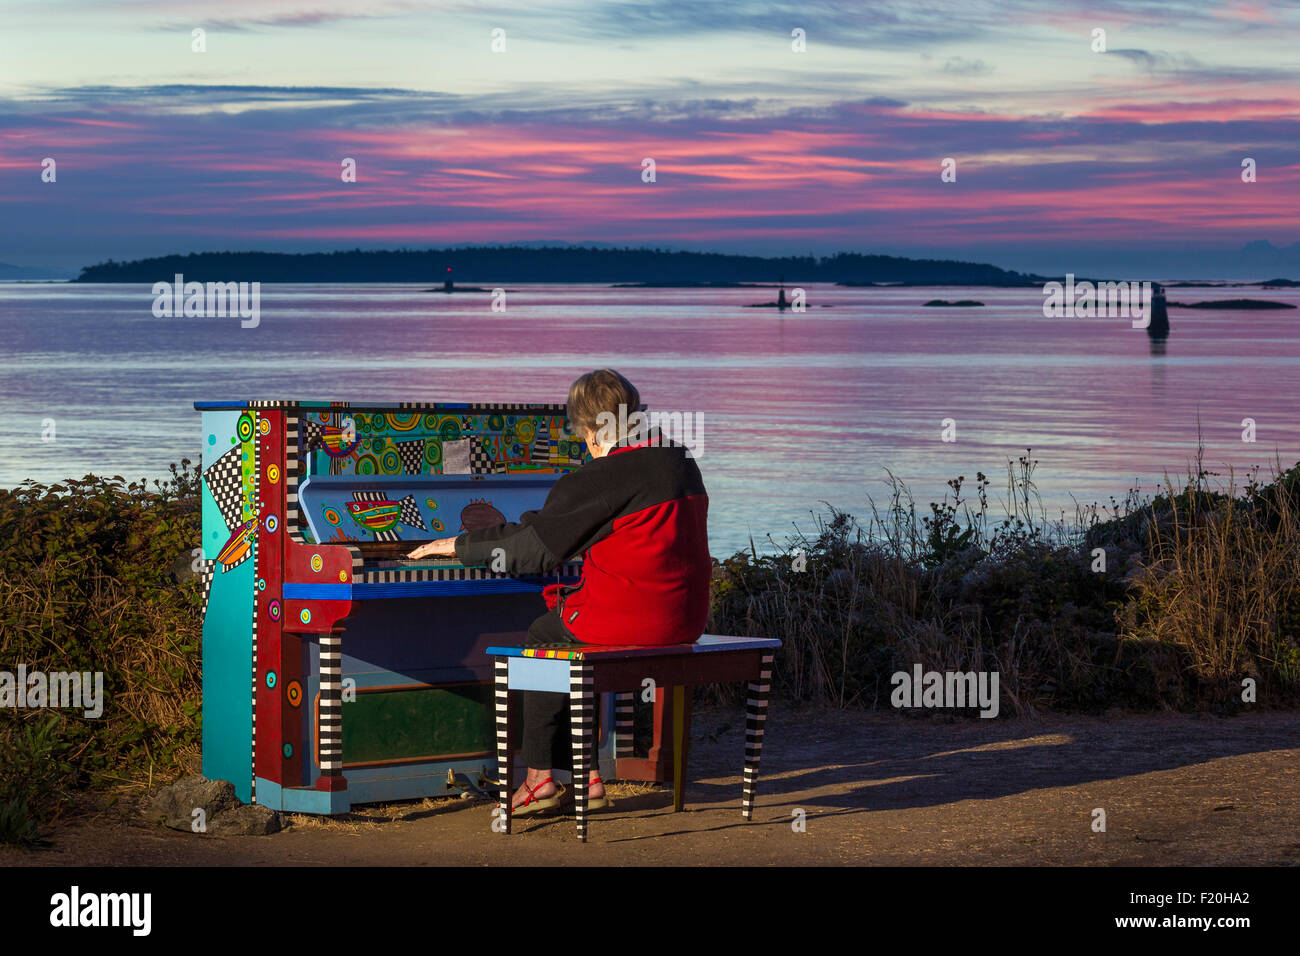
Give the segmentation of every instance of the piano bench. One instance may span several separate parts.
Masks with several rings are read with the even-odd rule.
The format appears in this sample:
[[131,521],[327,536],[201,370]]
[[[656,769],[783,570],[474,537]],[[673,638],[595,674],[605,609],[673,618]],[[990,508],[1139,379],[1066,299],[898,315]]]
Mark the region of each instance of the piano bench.
[[495,659],[495,705],[499,776],[502,796],[496,829],[510,834],[514,787],[509,690],[524,690],[569,693],[573,744],[573,784],[578,837],[587,842],[588,775],[595,765],[593,732],[596,702],[599,694],[642,689],[647,678],[653,681],[656,694],[664,687],[672,688],[673,734],[673,810],[683,810],[687,758],[686,695],[699,683],[748,681],[742,816],[751,820],[775,648],[782,646],[780,640],[704,634],[694,643],[657,646],[631,645],[597,645],[542,647],[488,647],[487,654]]

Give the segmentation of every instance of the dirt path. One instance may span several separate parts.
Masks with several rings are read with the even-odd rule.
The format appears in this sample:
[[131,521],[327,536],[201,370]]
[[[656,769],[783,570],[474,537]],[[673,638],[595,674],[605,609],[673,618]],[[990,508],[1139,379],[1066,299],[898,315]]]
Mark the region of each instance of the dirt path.
[[[777,705],[770,715],[755,820],[745,824],[739,811],[744,719],[738,710],[697,709],[687,811],[673,815],[669,791],[629,785],[611,788],[619,807],[592,816],[590,844],[577,844],[571,816],[518,822],[512,837],[491,833],[489,803],[445,799],[373,808],[342,821],[295,816],[287,830],[271,837],[208,837],[168,831],[118,811],[54,831],[54,848],[32,852],[0,847],[0,865],[367,865],[614,864],[952,864],[1296,865],[1300,858],[1300,712],[1264,713],[1227,719],[1188,716],[1062,717],[1008,721],[913,719],[890,715],[793,710]],[[1106,833],[1092,832],[1094,807],[1106,811]],[[793,830],[794,810],[806,813],[806,833]]]

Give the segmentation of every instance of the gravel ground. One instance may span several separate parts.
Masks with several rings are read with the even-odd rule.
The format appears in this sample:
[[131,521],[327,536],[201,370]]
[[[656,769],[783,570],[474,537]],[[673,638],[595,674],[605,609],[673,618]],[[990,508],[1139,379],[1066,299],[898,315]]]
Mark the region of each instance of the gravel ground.
[[[144,822],[131,799],[53,830],[44,850],[0,849],[0,865],[510,865],[555,864],[730,865],[1296,865],[1300,856],[1300,712],[1255,713],[1230,718],[1184,715],[1045,716],[1036,719],[978,720],[798,709],[775,705],[770,713],[754,821],[746,823],[739,812],[744,716],[738,709],[696,708],[686,811],[673,815],[668,788],[630,784],[611,786],[617,807],[592,815],[589,844],[577,844],[571,815],[518,821],[511,837],[490,831],[490,803],[445,798],[368,808],[336,820],[292,815],[284,832],[266,837],[218,837],[170,831]],[[1105,832],[1094,832],[1094,810],[1105,811]]]

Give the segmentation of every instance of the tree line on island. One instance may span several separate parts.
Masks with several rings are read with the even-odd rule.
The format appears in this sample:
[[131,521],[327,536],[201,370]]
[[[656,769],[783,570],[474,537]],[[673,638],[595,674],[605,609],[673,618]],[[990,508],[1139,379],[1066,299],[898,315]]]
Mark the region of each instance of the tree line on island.
[[91,283],[151,283],[182,273],[187,281],[229,281],[233,278],[263,282],[417,282],[441,281],[492,283],[596,282],[647,285],[717,285],[747,283],[772,284],[782,277],[787,284],[809,283],[935,285],[1029,286],[1042,284],[1043,278],[980,263],[843,252],[824,257],[808,256],[769,257],[642,248],[479,246],[420,250],[352,250],[327,253],[215,252],[175,255],[122,262],[111,260],[83,268],[76,281]]

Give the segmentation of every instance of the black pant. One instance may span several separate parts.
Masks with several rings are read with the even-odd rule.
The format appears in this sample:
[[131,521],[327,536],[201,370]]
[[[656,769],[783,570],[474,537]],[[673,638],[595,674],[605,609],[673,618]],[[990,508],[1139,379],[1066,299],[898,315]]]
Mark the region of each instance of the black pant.
[[[527,766],[532,769],[555,769],[572,771],[572,742],[569,712],[569,694],[535,691],[521,691],[522,731],[522,746],[515,740],[514,745],[521,750]],[[555,610],[551,610],[532,622],[524,646],[566,645],[583,646],[581,642],[569,632]],[[597,698],[593,732],[599,740],[599,702]]]

